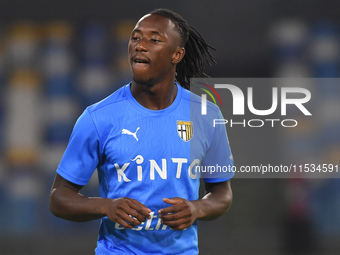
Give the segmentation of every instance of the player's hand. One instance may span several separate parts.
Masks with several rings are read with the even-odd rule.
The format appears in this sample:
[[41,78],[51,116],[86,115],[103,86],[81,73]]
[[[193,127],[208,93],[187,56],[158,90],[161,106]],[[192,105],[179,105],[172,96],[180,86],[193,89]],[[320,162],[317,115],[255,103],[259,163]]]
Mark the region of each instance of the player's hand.
[[195,206],[192,202],[182,198],[176,197],[174,198],[164,198],[163,201],[168,204],[172,204],[172,206],[161,209],[158,212],[163,224],[164,224],[175,230],[182,230],[187,228],[193,224],[196,219],[197,210]]
[[150,214],[151,210],[137,200],[124,197],[116,199],[110,200],[107,210],[108,211],[106,214],[111,221],[118,223],[125,228],[132,228],[140,224],[150,218]]

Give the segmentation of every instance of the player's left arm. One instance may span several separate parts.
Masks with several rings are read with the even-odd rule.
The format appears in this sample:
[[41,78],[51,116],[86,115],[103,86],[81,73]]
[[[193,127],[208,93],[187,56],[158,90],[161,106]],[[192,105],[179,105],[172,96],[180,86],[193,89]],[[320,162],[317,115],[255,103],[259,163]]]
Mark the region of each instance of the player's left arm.
[[172,204],[173,205],[159,210],[160,217],[163,224],[167,225],[173,229],[182,230],[192,225],[195,220],[213,220],[225,214],[228,210],[232,202],[232,196],[233,198],[231,187],[230,180],[223,182],[211,183],[205,182],[206,193],[204,197],[198,200],[191,201],[185,200],[187,199],[177,197],[173,198],[164,198],[163,201],[168,204]]

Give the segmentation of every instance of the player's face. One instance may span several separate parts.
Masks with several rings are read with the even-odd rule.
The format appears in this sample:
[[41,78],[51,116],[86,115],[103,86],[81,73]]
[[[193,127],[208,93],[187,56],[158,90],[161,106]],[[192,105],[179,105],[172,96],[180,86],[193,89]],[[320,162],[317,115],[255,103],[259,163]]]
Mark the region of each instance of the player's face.
[[140,19],[132,32],[128,49],[130,63],[133,75],[133,80],[137,83],[151,86],[158,82],[168,78],[174,77],[176,64],[184,57],[184,49],[180,45],[180,37],[178,32],[174,29],[175,25],[170,20],[159,15],[149,14]]

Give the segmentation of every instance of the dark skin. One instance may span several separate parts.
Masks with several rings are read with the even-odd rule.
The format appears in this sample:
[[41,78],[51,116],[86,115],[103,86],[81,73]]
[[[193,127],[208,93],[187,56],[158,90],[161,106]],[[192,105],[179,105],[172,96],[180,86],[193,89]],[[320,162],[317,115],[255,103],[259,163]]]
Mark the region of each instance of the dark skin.
[[[146,108],[154,110],[160,110],[170,106],[177,94],[177,86],[175,86],[175,78],[176,64],[180,62],[184,56],[185,52],[184,48],[180,46],[180,38],[178,33],[174,30],[175,26],[171,21],[158,15],[146,15],[137,23],[131,35],[128,50],[130,63],[133,74],[133,80],[131,84],[131,92],[137,101]],[[145,63],[137,63],[141,61]]]
[[[129,58],[133,75],[133,80],[131,84],[131,91],[136,100],[147,109],[158,110],[168,107],[175,99],[178,90],[175,84],[175,76],[176,64],[181,61],[185,53],[178,32],[174,30],[175,26],[170,20],[158,15],[145,15],[136,25],[132,33],[129,45]],[[56,216],[73,221],[89,221],[107,216],[111,221],[119,223],[123,228],[132,228],[145,222],[150,216],[151,210],[137,200],[125,197],[113,199],[94,197],[96,198],[85,197],[79,193],[82,187],[66,180],[57,174],[50,195],[50,210]],[[230,181],[216,183],[205,183],[206,194],[203,198],[192,201],[182,198],[164,198],[163,200],[169,207],[161,208],[158,212],[163,224],[167,225],[176,230],[183,230],[193,224],[195,220],[213,220],[226,213],[232,202],[232,193]]]

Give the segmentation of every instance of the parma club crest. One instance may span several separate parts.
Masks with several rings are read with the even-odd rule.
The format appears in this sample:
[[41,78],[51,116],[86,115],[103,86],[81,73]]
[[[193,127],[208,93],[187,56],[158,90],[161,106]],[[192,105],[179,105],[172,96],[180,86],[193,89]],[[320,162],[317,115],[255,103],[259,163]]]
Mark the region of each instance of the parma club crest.
[[177,121],[177,128],[179,137],[184,141],[189,141],[193,136],[193,122],[191,121]]

